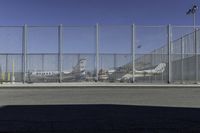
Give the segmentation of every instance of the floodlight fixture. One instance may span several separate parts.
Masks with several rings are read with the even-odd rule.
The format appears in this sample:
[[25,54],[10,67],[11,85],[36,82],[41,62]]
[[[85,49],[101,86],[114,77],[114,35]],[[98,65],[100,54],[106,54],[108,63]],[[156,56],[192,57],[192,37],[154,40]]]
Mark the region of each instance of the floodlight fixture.
[[186,12],[186,15],[193,15],[193,24],[195,30],[196,28],[196,13],[198,9],[198,6],[197,5],[193,5],[193,7]]

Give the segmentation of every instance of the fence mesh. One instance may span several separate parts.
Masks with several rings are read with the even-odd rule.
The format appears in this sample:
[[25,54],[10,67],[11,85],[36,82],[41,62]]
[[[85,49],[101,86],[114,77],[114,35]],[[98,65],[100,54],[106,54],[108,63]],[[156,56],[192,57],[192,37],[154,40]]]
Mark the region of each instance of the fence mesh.
[[[135,69],[134,74],[136,84],[137,83],[168,83],[171,75],[171,83],[193,83],[199,81],[200,73],[199,69],[200,63],[200,45],[200,30],[191,26],[171,26],[171,33],[169,30],[169,26],[136,26],[127,25],[113,26],[99,25],[98,27],[94,26],[45,26],[27,26],[26,31],[23,26],[4,27],[0,27],[0,44],[1,48],[0,53],[0,62],[1,82],[23,82],[24,80],[27,82],[93,82],[98,80],[100,82],[133,82],[133,68]],[[25,52],[27,53],[23,53],[25,44],[27,44]],[[133,57],[135,58],[133,67]],[[171,40],[169,40],[170,34],[171,36]],[[170,45],[172,49],[168,49]],[[133,49],[133,43],[135,47]]]

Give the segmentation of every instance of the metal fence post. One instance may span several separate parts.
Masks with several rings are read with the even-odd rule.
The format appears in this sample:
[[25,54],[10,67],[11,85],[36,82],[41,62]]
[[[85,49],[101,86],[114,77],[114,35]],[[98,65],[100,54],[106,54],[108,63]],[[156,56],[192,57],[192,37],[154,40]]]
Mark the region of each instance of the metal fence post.
[[114,59],[114,69],[118,68],[117,67],[117,57],[116,56],[118,55],[114,54],[113,53]]
[[27,82],[26,81],[26,73],[27,69],[26,71],[27,67],[27,25],[25,24],[23,28],[23,33],[22,48],[22,67],[23,71],[22,69],[23,73],[23,83]]
[[98,77],[99,67],[99,24],[96,24],[96,81],[98,81]]
[[135,44],[136,46],[135,41],[136,43],[135,36],[135,24],[132,24],[132,51],[131,49],[132,57],[132,76],[133,74],[132,78],[133,84],[135,81]]
[[9,67],[8,62],[8,54],[6,54],[6,70],[5,70],[7,75],[8,72],[8,65]]
[[77,55],[77,62],[79,62],[81,56],[80,53]]
[[44,69],[44,58],[45,54],[43,53],[41,54],[42,62],[42,71],[46,71]]
[[196,42],[198,42],[197,38],[198,40],[197,32],[196,28],[194,33],[195,43],[195,64],[196,68],[195,66],[196,71],[195,78],[195,82],[197,85],[198,81],[198,72],[199,74],[198,65],[198,43]]
[[167,28],[168,30],[167,29],[168,33],[168,83],[171,83],[172,81],[172,74],[171,76],[172,72],[172,70],[171,66],[172,68],[171,59],[171,48],[172,36],[171,25],[169,24]]
[[[157,56],[158,56],[157,49],[155,49],[154,57],[155,55],[154,59],[155,61],[155,65],[159,64],[158,63]],[[154,77],[154,82],[156,82],[157,78],[155,74]]]
[[59,77],[59,81],[61,84],[62,80],[62,58],[63,52],[62,54],[63,40],[63,27],[61,23],[58,28],[58,59],[59,57],[58,62]]
[[181,83],[183,83],[183,75],[184,74],[183,71],[184,73],[183,68],[184,62],[183,64],[184,56],[184,39],[185,38],[181,37]]
[[[161,51],[161,61],[164,62],[164,48],[162,48]],[[164,77],[163,79],[164,73],[162,73],[162,77],[161,78],[162,82],[164,82]]]
[[[113,64],[114,62],[114,70],[116,70],[117,66],[117,54],[115,52],[113,56],[115,57],[113,58],[114,60]],[[115,80],[117,77],[115,76],[117,76],[115,72],[114,74]]]

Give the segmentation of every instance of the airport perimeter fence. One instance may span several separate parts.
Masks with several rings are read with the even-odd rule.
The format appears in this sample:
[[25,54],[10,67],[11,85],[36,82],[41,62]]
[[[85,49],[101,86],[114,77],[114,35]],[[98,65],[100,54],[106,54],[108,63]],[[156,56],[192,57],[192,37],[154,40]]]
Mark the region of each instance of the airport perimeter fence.
[[[21,82],[25,83],[40,82],[120,82],[153,83],[198,83],[200,80],[200,59],[199,55],[200,49],[200,34],[199,27],[187,26],[174,26],[170,25],[164,26],[150,26],[128,25],[98,25],[92,26],[65,26],[61,25],[57,26],[30,26],[26,25],[22,26],[0,26],[0,44],[1,48],[0,53],[0,82]],[[162,63],[167,64],[163,71],[155,71],[157,66]],[[82,67],[81,60],[86,60],[86,64]]]

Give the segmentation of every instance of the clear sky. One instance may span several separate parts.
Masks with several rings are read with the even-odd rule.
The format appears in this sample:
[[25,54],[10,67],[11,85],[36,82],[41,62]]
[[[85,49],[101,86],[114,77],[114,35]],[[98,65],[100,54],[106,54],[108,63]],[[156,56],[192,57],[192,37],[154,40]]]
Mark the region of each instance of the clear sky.
[[200,4],[200,0],[0,0],[0,25],[21,25],[25,24],[34,25],[56,25],[60,24],[73,25],[88,25],[97,23],[104,24],[131,24],[133,23],[141,25],[156,25],[175,24],[188,25],[192,24],[192,19],[189,19],[185,14],[187,10],[191,7],[194,2]]
[[176,24],[191,25],[191,20],[185,14],[186,10],[191,7],[193,3],[200,4],[200,0],[0,0],[0,25],[21,25],[25,24],[34,25],[56,25],[60,24],[73,25],[85,25],[98,23],[103,24],[130,24],[134,23],[142,25],[155,25],[172,24]]
[[[137,25],[165,25],[169,24],[176,25],[192,25],[192,16],[186,16],[186,11],[191,8],[193,3],[200,5],[200,0],[0,0],[0,25],[4,26],[5,25],[9,26],[18,25],[20,26],[25,24],[32,25],[56,26],[62,24],[66,26],[71,25],[87,25],[94,26],[97,22],[101,25],[110,25],[117,24],[130,25],[134,23]],[[112,27],[100,26],[100,51],[105,53],[110,52],[114,52],[125,53],[130,52],[131,38],[131,30],[129,26],[119,27]],[[68,52],[72,53],[83,52],[90,53],[95,51],[95,27],[90,27],[86,28],[64,28],[64,52]],[[42,29],[30,28],[28,34],[29,34],[28,43],[29,52],[57,52],[57,28]],[[137,33],[137,45],[143,45],[138,51],[143,52],[148,52],[165,44],[166,34],[166,27],[147,29],[138,28]],[[21,36],[22,29],[19,28],[5,29],[0,28],[0,36],[1,48],[0,52],[21,52],[21,43],[22,34]],[[197,19],[197,25],[200,21],[199,16],[200,12],[198,12]]]

